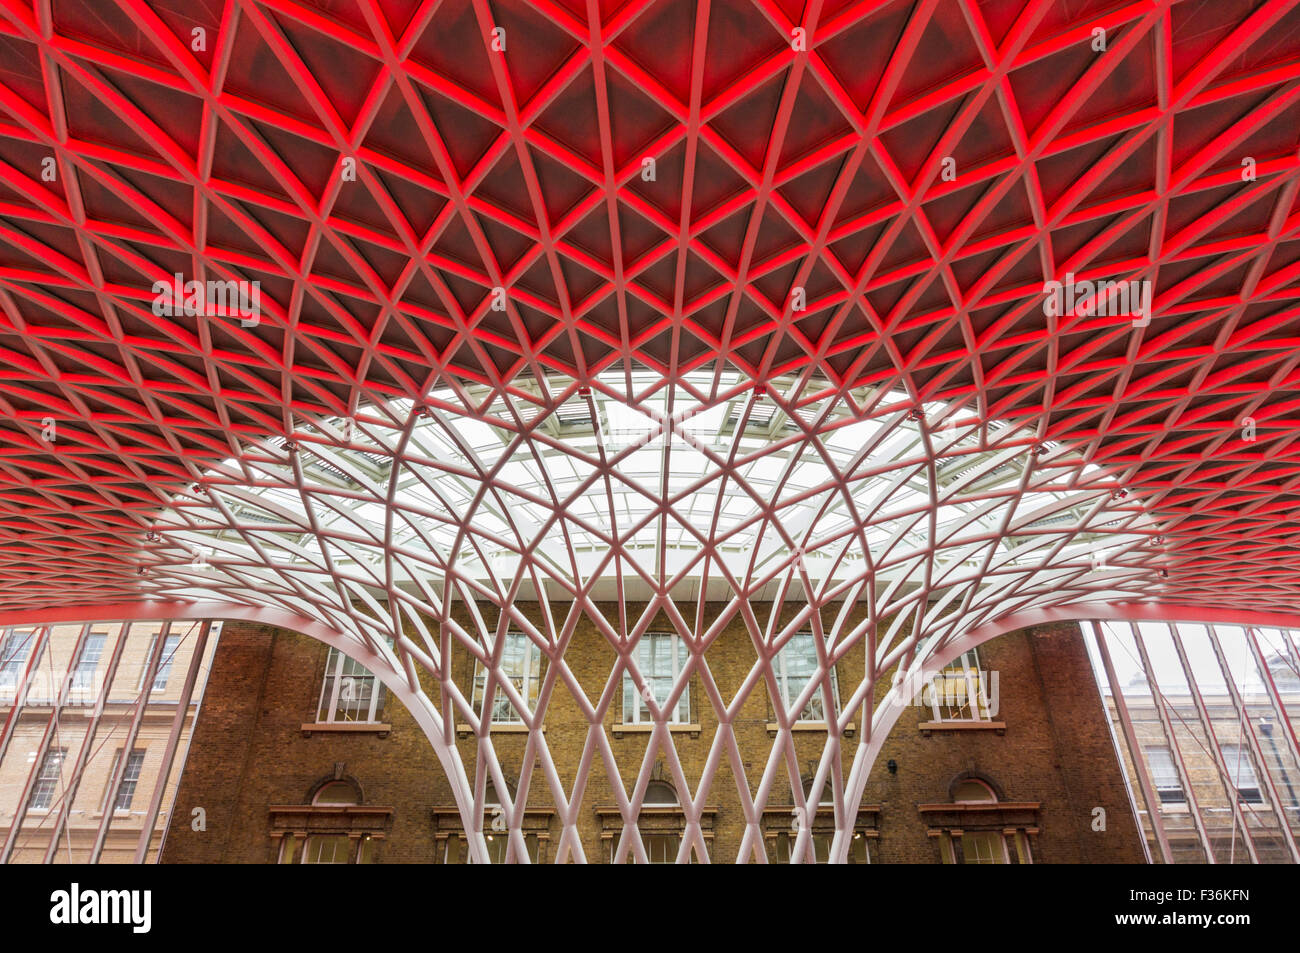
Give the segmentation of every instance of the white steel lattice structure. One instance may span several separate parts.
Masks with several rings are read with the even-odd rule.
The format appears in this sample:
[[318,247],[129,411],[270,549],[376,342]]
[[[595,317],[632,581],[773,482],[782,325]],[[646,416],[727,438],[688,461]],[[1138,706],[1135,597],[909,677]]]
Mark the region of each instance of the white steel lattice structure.
[[[574,824],[594,762],[611,778],[624,825],[613,856],[646,858],[636,825],[657,751],[663,753],[687,819],[678,859],[707,855],[699,817],[721,763],[736,777],[747,829],[738,859],[761,858],[758,821],[778,779],[802,794],[790,725],[815,697],[830,725],[809,798],[834,801],[838,861],[878,746],[923,676],[1001,632],[1052,618],[1242,618],[1297,627],[1297,270],[1300,259],[1300,13],[1294,0],[1053,4],[1052,0],[786,3],[775,0],[403,4],[235,0],[180,12],[170,0],[116,0],[97,8],[0,0],[0,324],[0,615],[11,621],[129,618],[255,618],[313,635],[368,666],[412,712],[437,751],[480,862],[487,782],[500,794],[515,860],[531,784],[545,784],[562,824],[557,860],[586,858]],[[653,726],[640,764],[616,764],[600,721],[629,675],[644,688],[636,646],[660,612],[689,650],[666,697],[645,698]],[[156,307],[173,277],[261,284],[256,320]],[[720,722],[702,775],[684,775],[666,721],[692,676]],[[1050,281],[1132,281],[1151,295],[1143,315],[1115,315],[1095,305],[1044,306]],[[708,648],[721,621],[740,618],[751,637],[755,662],[737,697],[723,698],[710,678]],[[761,690],[778,708],[771,757],[747,773],[727,725],[740,699]],[[589,729],[579,765],[555,765],[540,727],[555,691],[575,696]],[[599,626],[615,660],[601,692],[586,694],[564,660],[578,618]],[[513,797],[492,744],[491,715],[502,694],[529,736]],[[523,632],[547,662],[531,706],[502,670],[507,627]],[[776,653],[804,627],[814,635],[816,669],[793,699],[777,684]],[[447,672],[466,654],[487,668],[482,707]],[[862,645],[868,662],[834,692],[828,665]],[[840,770],[841,726],[862,724],[849,771]],[[474,770],[464,770],[455,722],[473,728]],[[540,624],[516,608],[523,600],[542,604]],[[811,857],[806,825],[792,855]]]
[[[941,404],[915,410],[902,394],[883,389],[836,390],[811,377],[778,379],[760,395],[740,376],[685,375],[672,387],[657,375],[638,373],[584,385],[552,377],[505,392],[469,387],[434,390],[425,401],[379,404],[352,419],[304,421],[286,440],[263,443],[214,469],[158,519],[140,556],[152,595],[170,600],[219,600],[307,615],[383,660],[374,667],[422,706],[471,818],[465,829],[482,831],[485,786],[508,790],[489,732],[497,692],[531,731],[514,804],[503,804],[517,842],[535,760],[565,821],[556,856],[583,856],[574,825],[593,758],[628,782],[617,794],[626,829],[614,856],[645,859],[635,826],[657,750],[665,753],[688,823],[678,859],[708,855],[697,821],[721,758],[743,779],[743,759],[726,725],[752,691],[769,691],[779,725],[770,759],[741,793],[749,827],[740,857],[753,853],[768,792],[786,777],[799,779],[790,727],[815,695],[831,724],[811,798],[834,796],[838,817],[861,798],[860,786],[889,724],[888,706],[868,719],[849,777],[839,775],[842,727],[858,718],[883,673],[915,693],[923,667],[964,634],[1011,612],[1159,591],[1162,554],[1151,518],[1112,479],[1022,427],[977,421]],[[693,674],[721,723],[704,776],[688,779],[676,757],[666,720]],[[644,694],[655,723],[640,766],[617,765],[601,721],[620,693],[625,670]],[[542,731],[548,700],[561,681],[578,701],[591,727],[581,764],[571,783],[562,782]],[[649,692],[634,653],[641,635],[662,611],[691,652],[666,699]],[[723,699],[709,675],[708,644],[736,616],[744,619],[754,645],[754,666],[737,696]],[[589,698],[563,657],[576,620],[584,616],[600,625],[616,658],[603,692]],[[549,662],[531,709],[500,665],[506,630],[524,631]],[[787,707],[772,665],[781,647],[804,628],[815,635],[819,667]],[[454,654],[471,653],[488,671],[483,717],[448,673]],[[828,668],[865,640],[871,662],[856,683],[831,694]],[[478,776],[465,779],[450,736],[454,718],[473,726],[478,750]],[[411,675],[416,665],[433,673],[444,701],[436,709]],[[514,606],[521,599],[544,607],[540,628]],[[479,624],[464,629],[450,612],[458,600]],[[600,602],[638,609],[607,623]],[[722,603],[705,624],[704,606]]]

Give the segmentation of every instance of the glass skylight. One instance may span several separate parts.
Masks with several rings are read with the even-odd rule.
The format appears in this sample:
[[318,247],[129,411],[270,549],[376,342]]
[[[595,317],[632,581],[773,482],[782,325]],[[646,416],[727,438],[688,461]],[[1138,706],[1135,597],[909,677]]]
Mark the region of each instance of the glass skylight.
[[831,586],[869,571],[879,585],[917,584],[917,553],[931,553],[928,585],[935,588],[1039,563],[1047,551],[1065,552],[1101,571],[1144,538],[1127,532],[1101,537],[1098,532],[1117,519],[1100,508],[1094,472],[1006,424],[966,426],[962,412],[934,402],[915,412],[903,394],[811,395],[806,383],[787,379],[758,392],[735,375],[689,374],[675,385],[641,371],[598,378],[589,388],[560,377],[496,392],[484,387],[434,390],[419,410],[409,401],[393,401],[356,416],[304,422],[289,441],[274,441],[218,468],[204,487],[212,502],[177,507],[190,525],[169,528],[191,548],[208,548],[214,563],[303,565],[379,587],[442,579],[446,572],[503,586],[517,574],[563,579],[573,586],[616,572],[650,587],[709,577],[750,585],[791,574],[800,585]]

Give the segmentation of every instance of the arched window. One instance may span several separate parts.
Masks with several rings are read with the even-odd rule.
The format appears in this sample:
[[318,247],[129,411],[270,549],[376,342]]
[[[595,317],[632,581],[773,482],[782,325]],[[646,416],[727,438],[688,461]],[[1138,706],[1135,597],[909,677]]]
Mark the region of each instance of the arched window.
[[280,841],[278,857],[280,863],[329,864],[374,863],[377,841],[382,839],[392,812],[386,809],[369,808],[359,812],[363,799],[360,786],[353,779],[337,775],[333,778],[319,783],[310,794],[309,804],[293,807],[273,808],[271,814],[273,834],[278,828]]
[[[833,779],[828,777],[822,787],[818,804],[818,809],[830,808],[833,812],[834,802],[834,794]],[[802,787],[806,804],[810,802],[812,788],[816,775],[810,775],[802,779]]]
[[[650,780],[647,785],[642,802],[643,817],[639,827],[647,858],[650,863],[675,863],[680,846],[683,829],[680,815],[676,812],[680,805],[679,797],[671,784],[662,780]],[[647,808],[651,816],[645,816]]]
[[359,803],[359,796],[354,786],[348,782],[340,780],[327,783],[318,789],[310,802],[314,805],[347,805],[354,806]]
[[[783,864],[791,863],[800,832],[807,827],[806,846],[812,853],[801,852],[797,858],[804,863],[828,863],[836,831],[834,778],[826,777],[815,803],[811,795],[816,775],[810,774],[800,779],[798,791],[792,788],[788,805],[774,803],[763,811],[765,849],[771,862]],[[846,862],[851,864],[870,863],[869,840],[876,837],[878,808],[860,806],[853,819]]]
[[996,794],[990,785],[980,779],[966,779],[957,784],[953,791],[953,803],[996,803],[998,799]]
[[972,776],[961,776],[950,785],[950,798],[947,802],[919,805],[920,812],[938,843],[941,862],[949,864],[988,864],[1033,863],[1029,837],[1038,833],[1038,803],[1004,801],[992,781]]
[[671,785],[663,781],[651,781],[647,786],[643,800],[644,805],[678,805],[679,801],[675,791]]

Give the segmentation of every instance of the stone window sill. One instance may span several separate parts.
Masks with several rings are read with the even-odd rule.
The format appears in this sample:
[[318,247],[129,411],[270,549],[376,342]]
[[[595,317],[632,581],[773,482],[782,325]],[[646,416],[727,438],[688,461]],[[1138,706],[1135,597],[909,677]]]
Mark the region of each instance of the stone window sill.
[[[114,819],[126,819],[132,816],[144,816],[145,812],[143,810],[121,809],[116,809],[113,813]],[[87,816],[92,819],[102,819],[105,813],[101,811],[94,811]],[[72,812],[76,814],[81,812]]]
[[[491,734],[527,734],[530,730],[528,725],[517,723],[493,723],[489,730]],[[474,730],[471,726],[464,724],[457,724],[456,729],[457,734],[462,737],[472,734]],[[543,734],[547,733],[544,724],[541,730]]]
[[918,727],[922,734],[927,737],[933,732],[966,731],[994,731],[1000,736],[1005,735],[1006,723],[1001,721],[984,721],[934,721],[922,722]]
[[[789,727],[792,732],[812,732],[827,733],[827,723],[823,721],[809,722],[796,722]],[[765,727],[770,736],[774,736],[780,729],[780,724],[772,722],[768,722]],[[844,735],[852,735],[855,731],[855,723],[849,723],[844,730]]]
[[305,736],[309,737],[314,733],[334,733],[375,734],[381,737],[387,737],[391,730],[391,725],[387,723],[369,722],[317,722],[301,724],[301,730]]
[[[652,732],[656,726],[652,723],[634,723],[632,724],[619,724],[612,727],[612,733],[615,738],[620,738],[625,734],[644,734]],[[692,738],[698,738],[701,731],[701,725],[697,723],[680,723],[666,725],[671,734],[689,733]]]

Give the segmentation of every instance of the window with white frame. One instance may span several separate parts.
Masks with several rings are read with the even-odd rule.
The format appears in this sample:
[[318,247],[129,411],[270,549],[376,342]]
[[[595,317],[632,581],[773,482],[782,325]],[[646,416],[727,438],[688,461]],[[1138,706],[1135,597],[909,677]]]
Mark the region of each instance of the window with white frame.
[[328,654],[318,710],[318,721],[324,723],[353,722],[376,722],[382,691],[376,676],[354,659],[331,647]]
[[[152,685],[152,692],[165,692],[177,650],[181,640],[179,636],[168,635],[165,639],[161,655]],[[154,634],[151,638],[148,652],[141,670],[137,690],[143,690],[148,670],[148,662],[152,657],[157,644],[158,635]]]
[[375,840],[370,834],[364,834],[358,837],[345,834],[311,834],[302,839],[301,854],[297,852],[297,839],[291,834],[282,840],[280,863],[320,864],[369,864],[374,862]]
[[1249,752],[1245,746],[1238,744],[1224,744],[1221,749],[1229,777],[1236,789],[1240,803],[1251,804],[1263,803],[1263,799],[1257,775]]
[[[522,633],[507,632],[500,656],[499,675],[494,687],[491,717],[493,723],[519,724],[523,722],[523,716],[514,706],[500,683],[503,678],[511,683],[531,713],[537,700],[540,681],[542,652],[540,648]],[[476,663],[476,668],[472,700],[475,711],[481,718],[486,692],[489,670],[481,661]]]
[[983,670],[977,650],[973,649],[956,658],[925,684],[922,691],[923,703],[931,707],[934,721],[989,721],[997,710],[996,699],[990,701],[990,673]]
[[1187,799],[1174,759],[1171,749],[1165,746],[1150,746],[1145,748],[1146,757],[1157,796],[1162,804],[1185,804]]
[[[145,754],[144,749],[133,749],[128,759],[113,807],[114,811],[126,811],[130,810],[142,771]],[[122,753],[120,748],[115,754],[113,765],[104,797],[106,802],[111,789],[112,779],[118,768]]]
[[309,835],[303,848],[302,864],[345,864],[350,862],[353,841],[347,834],[341,835]]
[[36,629],[11,629],[0,642],[0,691],[15,691],[23,670],[36,639]]
[[75,700],[86,701],[94,694],[95,676],[101,660],[107,635],[103,633],[92,632],[87,635],[72,676],[71,688]]
[[[818,660],[815,637],[812,633],[797,633],[779,651],[775,660],[775,672],[784,707],[789,710],[810,682],[818,679]],[[803,722],[823,722],[827,720],[822,689],[818,684],[796,721]],[[839,707],[838,684],[835,670],[832,665],[830,672],[832,699],[837,712]]]
[[[668,633],[645,633],[641,637],[633,653],[633,659],[644,681],[645,690],[660,709],[667,703],[677,678],[688,663],[688,647],[677,635]],[[637,687],[630,673],[625,671],[623,681],[623,711],[625,724],[649,723],[653,719],[647,698]],[[690,722],[689,684],[684,687],[675,705],[666,713],[669,724],[685,724]]]
[[51,807],[61,780],[61,771],[68,749],[61,747],[48,749],[42,761],[40,770],[28,801],[28,810],[47,811]]
[[960,836],[963,861],[966,864],[1009,864],[1005,835],[999,832],[987,831],[963,832]]

